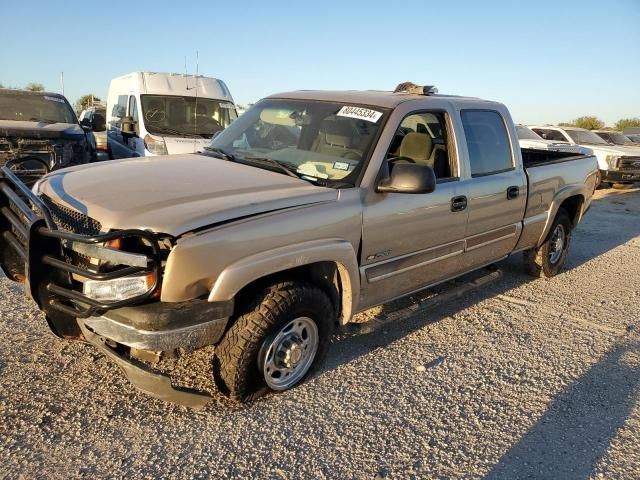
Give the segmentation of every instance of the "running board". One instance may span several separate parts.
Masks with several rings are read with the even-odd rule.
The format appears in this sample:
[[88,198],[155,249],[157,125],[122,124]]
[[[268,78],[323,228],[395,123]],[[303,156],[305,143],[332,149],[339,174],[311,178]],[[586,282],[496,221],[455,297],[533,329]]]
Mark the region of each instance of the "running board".
[[417,314],[434,308],[446,302],[457,299],[472,291],[485,286],[498,280],[502,277],[502,271],[496,267],[490,266],[475,272],[482,274],[469,280],[463,280],[474,273],[468,274],[440,285],[438,294],[432,289],[427,289],[410,296],[419,298],[410,305],[376,315],[374,319],[361,323],[349,323],[344,328],[345,333],[362,334],[371,333],[381,328],[388,328],[392,322],[405,319]]

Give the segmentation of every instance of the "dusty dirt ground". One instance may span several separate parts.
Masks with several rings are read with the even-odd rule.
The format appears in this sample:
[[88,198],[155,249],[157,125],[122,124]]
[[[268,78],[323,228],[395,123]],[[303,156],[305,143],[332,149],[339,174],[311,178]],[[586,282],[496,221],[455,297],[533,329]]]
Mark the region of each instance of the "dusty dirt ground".
[[[522,272],[519,256],[499,264],[504,273],[501,279],[456,299],[397,321],[336,335],[328,357],[318,374],[291,392],[268,396],[247,406],[233,406],[218,395],[206,410],[193,411],[147,397],[131,387],[116,368],[87,345],[61,341],[50,335],[42,316],[23,295],[22,287],[0,278],[0,459],[0,478],[95,478],[120,477],[325,479],[424,478],[618,478],[640,479],[640,188],[622,191],[601,190],[585,220],[574,233],[566,271],[552,280],[533,280]],[[387,306],[367,314],[372,318],[391,309]]]

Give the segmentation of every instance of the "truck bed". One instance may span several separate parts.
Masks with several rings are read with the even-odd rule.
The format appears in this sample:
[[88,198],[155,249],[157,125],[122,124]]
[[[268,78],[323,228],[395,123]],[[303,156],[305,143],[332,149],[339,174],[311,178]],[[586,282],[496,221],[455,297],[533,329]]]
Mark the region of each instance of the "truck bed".
[[521,150],[523,162],[525,168],[531,168],[539,166],[577,160],[590,157],[590,155],[586,155],[573,152],[554,151],[537,149],[522,148]]
[[591,199],[590,193],[595,189],[598,169],[596,158],[592,155],[577,154],[572,152],[563,152],[527,149],[522,149],[522,155],[528,182],[528,198],[524,218],[524,227],[518,249],[531,248],[539,241],[549,218],[549,214],[553,215],[552,203],[557,193],[578,186],[584,186],[584,197],[588,205]]

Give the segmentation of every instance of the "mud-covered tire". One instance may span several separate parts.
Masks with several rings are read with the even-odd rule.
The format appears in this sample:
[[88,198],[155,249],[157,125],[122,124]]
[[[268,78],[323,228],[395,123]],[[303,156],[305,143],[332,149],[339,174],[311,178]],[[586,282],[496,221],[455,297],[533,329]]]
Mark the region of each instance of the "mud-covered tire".
[[[565,209],[560,209],[543,244],[537,248],[528,250],[524,252],[524,261],[526,270],[534,277],[549,278],[558,274],[561,270],[566,260],[570,243],[572,225],[568,214]],[[554,255],[555,250],[555,236],[559,228],[563,230],[564,238],[562,248],[558,255]]]
[[244,402],[257,397],[270,390],[265,380],[264,374],[259,365],[259,359],[268,341],[290,322],[296,318],[303,317],[311,319],[317,327],[319,341],[315,355],[308,369],[300,379],[288,389],[302,382],[318,365],[326,353],[335,324],[335,310],[328,296],[321,289],[308,283],[287,281],[271,285],[257,292],[217,346],[215,351],[213,369],[215,383],[222,392],[234,401]]
[[612,186],[612,188],[619,190],[623,190],[630,189],[634,187],[634,184],[632,183],[613,183]]

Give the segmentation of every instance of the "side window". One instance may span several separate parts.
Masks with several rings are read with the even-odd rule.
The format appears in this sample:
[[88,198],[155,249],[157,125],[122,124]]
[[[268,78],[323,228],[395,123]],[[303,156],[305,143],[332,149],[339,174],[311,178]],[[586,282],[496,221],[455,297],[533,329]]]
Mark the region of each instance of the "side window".
[[472,176],[483,176],[503,172],[514,168],[512,154],[506,128],[503,119],[497,112],[480,110],[462,110],[461,117],[467,143]]
[[127,99],[129,98],[125,95],[120,95],[119,97],[118,95],[118,100],[117,104],[115,104],[113,108],[112,115],[114,117],[123,117],[126,113]]
[[106,129],[106,120],[104,115],[102,111],[97,111],[93,113],[92,118],[92,126],[94,131],[102,131]]
[[130,96],[129,98],[128,111],[128,115],[132,117],[133,121],[136,122],[134,127],[137,134],[138,133],[139,135],[138,114],[137,104],[136,97],[134,96]]
[[569,140],[560,132],[555,130],[549,130],[548,139],[550,140],[557,141],[561,141],[565,142]]
[[536,132],[546,140],[566,142],[569,141],[562,133],[556,130],[546,129],[535,129]]
[[387,159],[397,158],[407,161],[430,166],[434,171],[437,179],[445,179],[457,176],[457,165],[454,161],[456,154],[449,152],[448,131],[446,119],[444,112],[421,112],[408,115],[403,119],[396,132],[386,156]]

